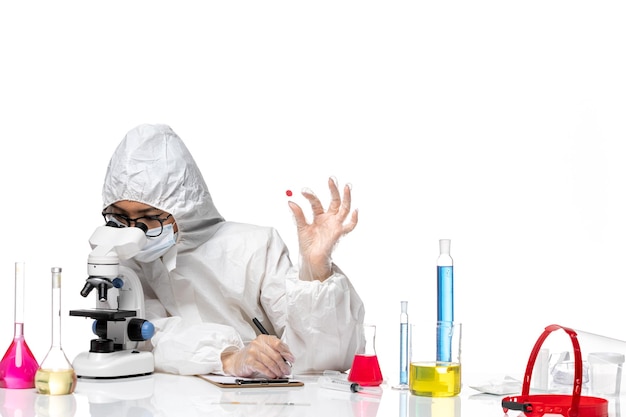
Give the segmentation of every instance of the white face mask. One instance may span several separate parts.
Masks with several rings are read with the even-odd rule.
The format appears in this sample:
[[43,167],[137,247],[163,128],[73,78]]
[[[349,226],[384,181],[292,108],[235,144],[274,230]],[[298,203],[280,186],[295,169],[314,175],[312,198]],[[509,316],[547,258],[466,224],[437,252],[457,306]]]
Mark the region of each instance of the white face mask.
[[164,255],[176,242],[176,235],[178,234],[173,232],[173,224],[168,224],[163,226],[163,231],[158,237],[148,237],[147,242],[143,249],[133,257],[138,261],[143,262],[151,262]]

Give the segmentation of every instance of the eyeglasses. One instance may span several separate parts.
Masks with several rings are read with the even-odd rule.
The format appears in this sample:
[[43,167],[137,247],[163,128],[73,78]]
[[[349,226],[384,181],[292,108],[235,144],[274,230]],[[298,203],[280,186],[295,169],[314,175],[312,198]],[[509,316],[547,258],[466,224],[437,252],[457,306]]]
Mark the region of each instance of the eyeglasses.
[[145,224],[148,228],[146,235],[148,237],[157,237],[161,235],[163,231],[164,222],[168,220],[173,215],[171,214],[164,218],[160,218],[156,215],[152,216],[144,216],[133,219],[118,213],[112,213],[102,212],[102,216],[104,217],[105,223],[112,221],[120,227],[127,227],[136,226],[138,222]]

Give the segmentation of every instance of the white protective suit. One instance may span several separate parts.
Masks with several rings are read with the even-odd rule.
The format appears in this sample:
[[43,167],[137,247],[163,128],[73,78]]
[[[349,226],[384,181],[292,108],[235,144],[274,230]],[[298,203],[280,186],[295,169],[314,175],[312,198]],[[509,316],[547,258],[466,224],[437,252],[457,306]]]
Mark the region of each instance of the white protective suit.
[[301,280],[290,260],[286,246],[276,231],[271,228],[225,221],[216,209],[204,180],[194,160],[182,141],[167,125],[142,125],[129,132],[116,150],[109,164],[103,188],[103,208],[122,200],[138,201],[172,214],[178,227],[177,243],[162,257],[150,263],[126,261],[138,274],[142,282],[146,301],[147,318],[155,324],[156,332],[151,341],[157,371],[182,374],[222,373],[221,354],[226,349],[241,348],[259,334],[251,319],[257,317],[270,333],[278,336],[289,346],[296,359],[292,372],[330,369],[345,370],[351,366],[364,316],[363,303],[348,279],[337,267],[333,265],[333,275],[323,282]]

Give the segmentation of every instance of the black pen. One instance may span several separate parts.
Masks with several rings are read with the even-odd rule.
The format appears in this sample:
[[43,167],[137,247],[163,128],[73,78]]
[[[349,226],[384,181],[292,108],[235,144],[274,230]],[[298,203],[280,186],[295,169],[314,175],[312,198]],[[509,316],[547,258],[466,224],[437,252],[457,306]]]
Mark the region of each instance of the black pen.
[[[257,318],[253,318],[252,320],[255,325],[263,335],[269,335],[269,332],[268,332]],[[287,360],[283,358],[283,359],[288,366],[292,368],[292,364]]]
[[256,384],[260,385],[279,384],[287,384],[289,383],[289,379],[241,379],[237,378],[239,379],[235,379],[236,384],[241,385]]

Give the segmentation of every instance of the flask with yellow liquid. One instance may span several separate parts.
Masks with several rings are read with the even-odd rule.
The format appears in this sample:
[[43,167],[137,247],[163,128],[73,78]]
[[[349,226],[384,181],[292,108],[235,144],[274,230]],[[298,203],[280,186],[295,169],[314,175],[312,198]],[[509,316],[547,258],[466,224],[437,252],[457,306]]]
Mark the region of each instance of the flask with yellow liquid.
[[65,395],[73,393],[76,386],[77,378],[74,370],[71,364],[67,358],[61,346],[61,275],[62,269],[58,267],[51,268],[52,278],[52,342],[49,350],[38,369],[35,376],[35,388],[39,394],[52,395]]

